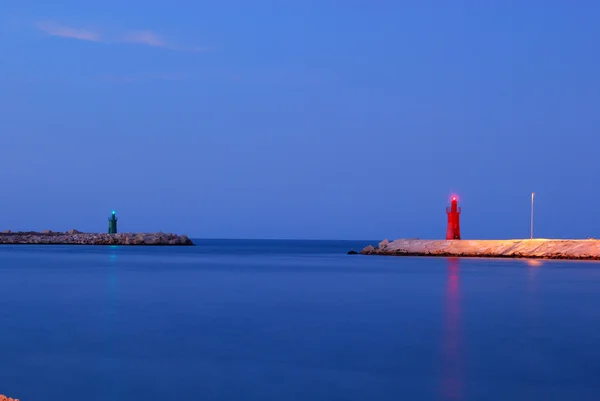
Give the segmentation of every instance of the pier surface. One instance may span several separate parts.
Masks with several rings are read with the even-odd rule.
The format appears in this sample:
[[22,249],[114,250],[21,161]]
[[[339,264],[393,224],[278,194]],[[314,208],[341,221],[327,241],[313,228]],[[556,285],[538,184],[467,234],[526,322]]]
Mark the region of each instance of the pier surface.
[[46,231],[41,233],[37,232],[14,232],[7,231],[0,234],[0,244],[43,244],[66,245],[152,245],[177,246],[194,245],[192,241],[185,235],[179,235],[168,233],[119,233],[115,234],[97,233],[84,233],[73,230],[66,232],[58,232]]
[[359,253],[366,255],[411,256],[437,256],[456,257],[527,258],[560,259],[577,259],[600,260],[600,240],[591,239],[585,240],[542,239],[510,240],[433,240],[399,239],[392,242],[385,240],[379,243],[377,247],[369,245]]

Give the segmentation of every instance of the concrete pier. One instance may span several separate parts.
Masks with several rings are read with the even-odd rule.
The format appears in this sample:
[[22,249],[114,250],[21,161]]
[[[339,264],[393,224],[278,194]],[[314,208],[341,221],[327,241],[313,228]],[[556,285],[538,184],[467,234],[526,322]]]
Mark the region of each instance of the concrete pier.
[[550,239],[480,240],[433,240],[399,239],[392,242],[385,240],[381,242],[376,246],[368,246],[359,253],[366,255],[413,256],[477,257],[504,258],[532,258],[555,259],[600,260],[600,240],[591,239],[583,240]]

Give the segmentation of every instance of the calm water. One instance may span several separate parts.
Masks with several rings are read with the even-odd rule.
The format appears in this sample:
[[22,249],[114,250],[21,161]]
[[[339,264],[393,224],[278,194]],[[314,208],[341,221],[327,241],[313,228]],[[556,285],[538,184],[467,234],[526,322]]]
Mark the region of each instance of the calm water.
[[347,256],[346,251],[366,244],[349,242],[223,241],[200,241],[192,248],[0,246],[0,392],[25,401],[52,400],[278,400],[487,400],[599,400],[600,392],[600,264],[585,262],[535,262],[500,260]]

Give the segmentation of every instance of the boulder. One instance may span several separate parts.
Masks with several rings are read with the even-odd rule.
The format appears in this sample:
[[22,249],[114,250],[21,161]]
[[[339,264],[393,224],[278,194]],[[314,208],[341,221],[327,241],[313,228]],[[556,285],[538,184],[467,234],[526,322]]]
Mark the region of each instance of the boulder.
[[366,246],[361,252],[361,254],[366,254],[364,255],[373,254],[375,252],[375,248],[371,245]]
[[353,250],[349,250],[351,251],[347,252],[348,255],[356,255],[359,253]]
[[378,244],[378,248],[379,250],[383,250],[388,244],[389,246],[390,241],[386,239],[384,239]]
[[137,234],[133,239],[133,244],[139,245],[144,244],[144,235],[142,234]]
[[161,243],[160,238],[159,236],[155,235],[145,235],[144,238],[144,244],[151,245],[157,245]]

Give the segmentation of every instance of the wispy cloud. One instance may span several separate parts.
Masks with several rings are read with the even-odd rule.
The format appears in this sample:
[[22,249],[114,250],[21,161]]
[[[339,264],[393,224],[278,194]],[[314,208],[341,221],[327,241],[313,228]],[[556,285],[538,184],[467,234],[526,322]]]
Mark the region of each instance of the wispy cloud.
[[52,22],[40,22],[36,24],[37,28],[49,35],[53,36],[57,36],[81,40],[100,42],[102,41],[101,35],[97,32],[91,31],[91,30],[69,27]]
[[91,30],[71,27],[59,24],[55,22],[40,22],[36,24],[37,28],[49,35],[87,41],[111,43],[116,43],[142,45],[180,51],[198,52],[207,50],[206,48],[200,47],[181,46],[170,42],[164,39],[161,35],[149,30],[134,30],[119,34],[107,35]]
[[208,51],[208,48],[203,47],[183,46],[168,41],[158,34],[152,31],[146,30],[139,31],[131,31],[127,32],[118,38],[117,42],[150,46],[163,48],[172,50],[190,52],[195,52]]
[[141,44],[150,46],[161,47],[169,47],[165,40],[155,33],[151,31],[133,31],[127,33],[122,36],[120,40],[126,43]]

